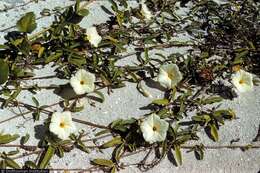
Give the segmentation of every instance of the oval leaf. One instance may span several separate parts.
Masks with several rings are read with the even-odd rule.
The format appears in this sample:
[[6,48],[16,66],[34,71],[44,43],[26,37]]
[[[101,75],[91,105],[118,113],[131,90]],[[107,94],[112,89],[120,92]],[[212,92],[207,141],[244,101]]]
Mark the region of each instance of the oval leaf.
[[6,158],[5,160],[6,164],[8,167],[16,169],[20,169],[21,168],[15,161],[10,158]]
[[18,134],[12,135],[8,134],[4,135],[0,134],[0,144],[6,144],[16,140],[18,137],[19,139],[19,135],[16,135]]
[[36,18],[34,13],[33,12],[29,12],[27,13],[17,22],[16,27],[17,27],[19,31],[24,32],[30,33],[34,30],[35,30],[37,26],[36,22]]
[[49,146],[44,156],[39,165],[40,170],[41,169],[46,168],[46,167],[53,156],[55,152],[55,148],[51,146]]
[[111,160],[103,159],[96,159],[92,160],[92,163],[97,165],[102,166],[113,167],[114,165],[114,164]]
[[218,141],[219,138],[218,135],[217,129],[215,125],[213,124],[211,124],[210,127],[210,133],[214,140],[214,141]]
[[0,84],[3,84],[7,81],[9,73],[9,66],[8,65],[4,60],[0,59],[0,73],[1,71],[0,76]]
[[180,150],[180,146],[176,145],[174,145],[175,152],[176,158],[178,162],[179,165],[182,165],[182,155]]
[[169,101],[168,99],[156,99],[158,100],[153,100],[152,103],[158,105],[166,105],[170,102]]
[[121,137],[116,137],[111,140],[107,142],[100,146],[101,149],[109,148],[120,144],[122,143]]

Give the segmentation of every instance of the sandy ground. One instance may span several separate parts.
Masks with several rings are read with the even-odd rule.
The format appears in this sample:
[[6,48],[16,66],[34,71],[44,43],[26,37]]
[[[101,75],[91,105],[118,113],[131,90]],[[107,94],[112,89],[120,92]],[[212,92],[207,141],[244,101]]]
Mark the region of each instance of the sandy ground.
[[[147,172],[178,172],[205,173],[210,172],[215,173],[220,172],[235,173],[256,173],[260,171],[260,150],[253,149],[242,152],[240,149],[220,149],[216,150],[206,150],[204,160],[200,161],[196,160],[193,153],[184,152],[183,158],[184,162],[182,166],[178,167],[174,166],[170,159],[166,158],[158,166]],[[236,99],[232,101],[227,101],[220,105],[224,108],[230,108],[234,109],[239,119],[228,122],[219,131],[220,138],[219,142],[213,142],[202,132],[200,135],[203,143],[207,145],[229,145],[230,141],[239,138],[240,140],[233,144],[257,144],[257,142],[252,142],[256,135],[260,124],[260,87],[255,87],[253,92],[242,94]],[[96,103],[96,107],[87,105],[82,112],[73,114],[76,118],[106,125],[113,120],[120,118],[139,117],[147,112],[140,109],[150,103],[153,99],[143,97],[136,89],[136,85],[128,83],[127,87],[115,90],[111,95],[107,95],[104,103]],[[45,0],[38,3],[32,3],[28,5],[14,8],[4,12],[0,11],[0,31],[13,26],[22,14],[33,10],[38,17],[40,12],[44,8],[52,9],[57,6],[65,6],[74,3],[68,0],[61,0],[57,1],[51,0]],[[31,137],[28,143],[34,145],[42,137],[44,130],[41,125],[47,117],[44,113],[41,117],[41,121],[34,122],[28,114],[25,119],[21,117],[4,123],[0,124],[0,131],[13,134],[17,133],[22,136],[29,132]],[[101,157],[110,158],[110,151],[106,150],[102,153],[93,150],[90,154],[85,154],[78,150],[73,150],[73,152],[67,153],[63,159],[56,157],[51,162],[51,168],[88,168],[90,165],[89,161],[94,158]],[[100,9],[100,4],[108,4],[107,1],[100,0],[90,5],[90,16],[81,22],[82,27],[88,27],[95,23],[100,23],[105,21],[108,16]],[[43,90],[34,95],[39,101],[41,105],[54,103],[62,99],[59,95],[55,95],[52,90]],[[52,78],[51,79],[28,81],[24,84],[37,84],[40,86],[55,84],[59,85],[67,83],[69,81]],[[0,10],[4,9],[6,6],[10,7],[20,5],[26,2],[25,0],[0,0]],[[55,67],[50,65],[44,68],[40,67],[35,72],[37,76],[46,76],[54,74]],[[14,112],[19,113],[17,109],[8,109],[0,110],[0,121],[4,120],[10,117],[14,116]],[[17,100],[33,105],[32,98],[32,94],[24,90]],[[38,26],[36,32],[49,25],[53,19],[52,17],[45,17],[37,21]],[[143,154],[124,159],[124,163],[135,163],[142,158]],[[89,132],[89,137],[93,137],[94,130],[81,124],[77,124],[78,129],[83,129]],[[161,98],[162,92],[153,88],[148,88],[155,98]],[[120,171],[123,172],[141,172],[134,166]],[[4,42],[3,36],[8,31],[13,29],[8,30],[0,33],[0,43]],[[34,155],[19,160],[21,163],[29,159],[35,159]],[[131,63],[131,57],[121,63]],[[60,110],[59,106],[51,109],[51,111]],[[183,52],[186,50],[176,50]],[[106,89],[101,92],[106,93]],[[0,148],[0,151],[5,150]]]

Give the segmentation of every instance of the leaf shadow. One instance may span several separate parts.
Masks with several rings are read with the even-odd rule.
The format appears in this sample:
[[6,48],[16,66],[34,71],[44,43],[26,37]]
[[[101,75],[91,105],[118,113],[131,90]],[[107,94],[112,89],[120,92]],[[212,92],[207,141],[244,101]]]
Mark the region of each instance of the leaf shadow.
[[146,85],[151,88],[153,88],[164,92],[167,90],[163,87],[157,82],[152,79],[147,79],[145,80],[144,80]]
[[211,140],[215,141],[214,137],[212,136],[210,127],[208,126],[207,125],[204,129],[204,130],[207,135]]
[[260,141],[260,125],[259,123],[258,131],[255,138],[251,141],[253,142],[257,142]]
[[48,130],[44,125],[41,124],[39,125],[34,126],[35,136],[34,135],[35,138],[40,140],[44,140],[46,133]]
[[69,83],[63,85],[59,85],[59,87],[54,90],[54,94],[58,95],[59,96],[64,99],[68,99],[66,100],[74,98],[76,95],[76,94],[73,89],[70,85]]
[[168,159],[174,166],[178,167],[178,165],[173,153],[171,149],[167,152],[167,157]]

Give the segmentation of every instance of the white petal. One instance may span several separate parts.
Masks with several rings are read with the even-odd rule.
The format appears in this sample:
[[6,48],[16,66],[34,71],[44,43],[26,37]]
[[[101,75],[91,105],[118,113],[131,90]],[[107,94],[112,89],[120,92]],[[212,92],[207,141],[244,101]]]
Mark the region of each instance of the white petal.
[[61,113],[59,112],[54,112],[51,117],[51,122],[56,123],[60,123],[61,119],[60,116],[61,118]]
[[80,85],[80,81],[78,80],[76,76],[72,76],[70,80],[70,84],[77,95],[85,94],[84,93],[84,91]]
[[158,78],[162,78],[158,80],[163,86],[167,86],[168,89],[173,88],[183,79],[182,74],[179,70],[178,66],[175,64],[165,64],[167,65],[162,65],[160,68]]
[[91,27],[87,29],[86,33],[88,37],[89,42],[96,47],[98,47],[98,44],[101,42],[102,38],[98,33],[96,29],[96,27]]
[[141,7],[142,6],[141,12],[143,16],[144,16],[146,20],[150,20],[153,16],[151,12],[150,10],[149,12],[149,10],[145,3],[142,3]]
[[70,133],[68,133],[63,129],[61,130],[60,131],[57,135],[60,139],[65,140],[69,138]]
[[154,132],[151,126],[147,123],[143,123],[143,125],[142,123],[140,127],[142,132],[142,133],[145,140],[146,141],[150,143],[153,143],[157,141],[155,140],[154,139]]
[[[68,138],[71,133],[75,132],[76,128],[73,122],[72,123],[71,112],[67,111],[66,111],[61,113],[57,112],[56,112],[52,115],[52,119],[50,124],[49,127],[50,132],[51,132],[56,135],[61,139],[63,140],[68,139]],[[62,122],[66,125],[63,127],[61,127],[60,124]]]
[[57,137],[63,140],[67,139],[69,135],[67,134],[66,133],[62,128],[60,128],[59,124],[55,123],[50,123],[49,128],[50,132],[51,132],[56,135],[59,136]]
[[[239,92],[245,92],[252,91],[253,89],[253,78],[252,74],[247,72],[243,70],[240,70],[238,71],[234,74],[232,76],[232,82],[235,87],[236,87]],[[243,81],[242,83],[240,82]]]
[[[77,95],[79,95],[87,93],[94,91],[95,87],[95,83],[94,85],[95,79],[95,75],[84,70],[85,69],[81,69],[76,72],[75,76],[72,76],[70,80],[70,83],[74,90]],[[81,84],[81,81],[85,82],[83,83],[85,84]]]
[[70,111],[66,111],[62,113],[62,115],[63,121],[67,124],[71,124],[72,122],[71,112]]
[[159,73],[157,77],[157,81],[164,87],[170,89],[171,87],[171,80],[168,76],[167,72],[163,71],[165,70],[160,69]]
[[[160,142],[166,139],[167,132],[169,125],[165,120],[160,119],[160,117],[159,116],[155,114],[152,114],[144,120],[141,124],[140,126],[143,136],[145,140],[146,141],[150,143],[159,142]],[[155,127],[158,129],[156,130],[152,129]]]

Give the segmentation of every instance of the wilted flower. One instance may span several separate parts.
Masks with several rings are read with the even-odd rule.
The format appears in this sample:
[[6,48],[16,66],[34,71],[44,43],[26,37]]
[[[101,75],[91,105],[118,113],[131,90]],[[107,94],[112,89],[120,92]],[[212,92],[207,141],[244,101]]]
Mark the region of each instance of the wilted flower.
[[91,28],[87,28],[86,32],[87,36],[87,38],[92,45],[96,47],[98,47],[98,44],[101,42],[102,38],[98,33],[96,29],[96,27],[89,27]]
[[80,95],[83,94],[88,93],[94,91],[95,87],[94,83],[95,81],[95,75],[84,70],[85,69],[81,69],[76,72],[75,76],[72,76],[70,80],[70,83],[74,90],[76,94]]
[[152,114],[142,122],[140,126],[143,136],[145,140],[146,141],[150,143],[158,142],[163,141],[165,140],[167,132],[169,125],[169,123],[162,119],[157,115],[156,114]]
[[151,12],[150,10],[149,12],[149,10],[145,3],[143,1],[141,5],[142,6],[141,9],[141,13],[145,18],[146,20],[150,20],[153,16]]
[[162,65],[159,70],[159,73],[157,79],[160,84],[165,87],[169,89],[175,87],[182,79],[183,78],[181,72],[179,70],[178,66],[175,64],[165,64],[167,65]]
[[252,74],[247,72],[243,70],[240,70],[238,71],[234,74],[232,76],[232,82],[235,87],[236,87],[239,92],[243,92],[252,91],[253,89],[253,78]]
[[51,118],[51,122],[49,126],[49,130],[60,138],[60,139],[65,140],[70,136],[70,134],[76,131],[76,128],[73,122],[72,123],[71,112],[67,111],[64,112],[57,112],[53,113]]

